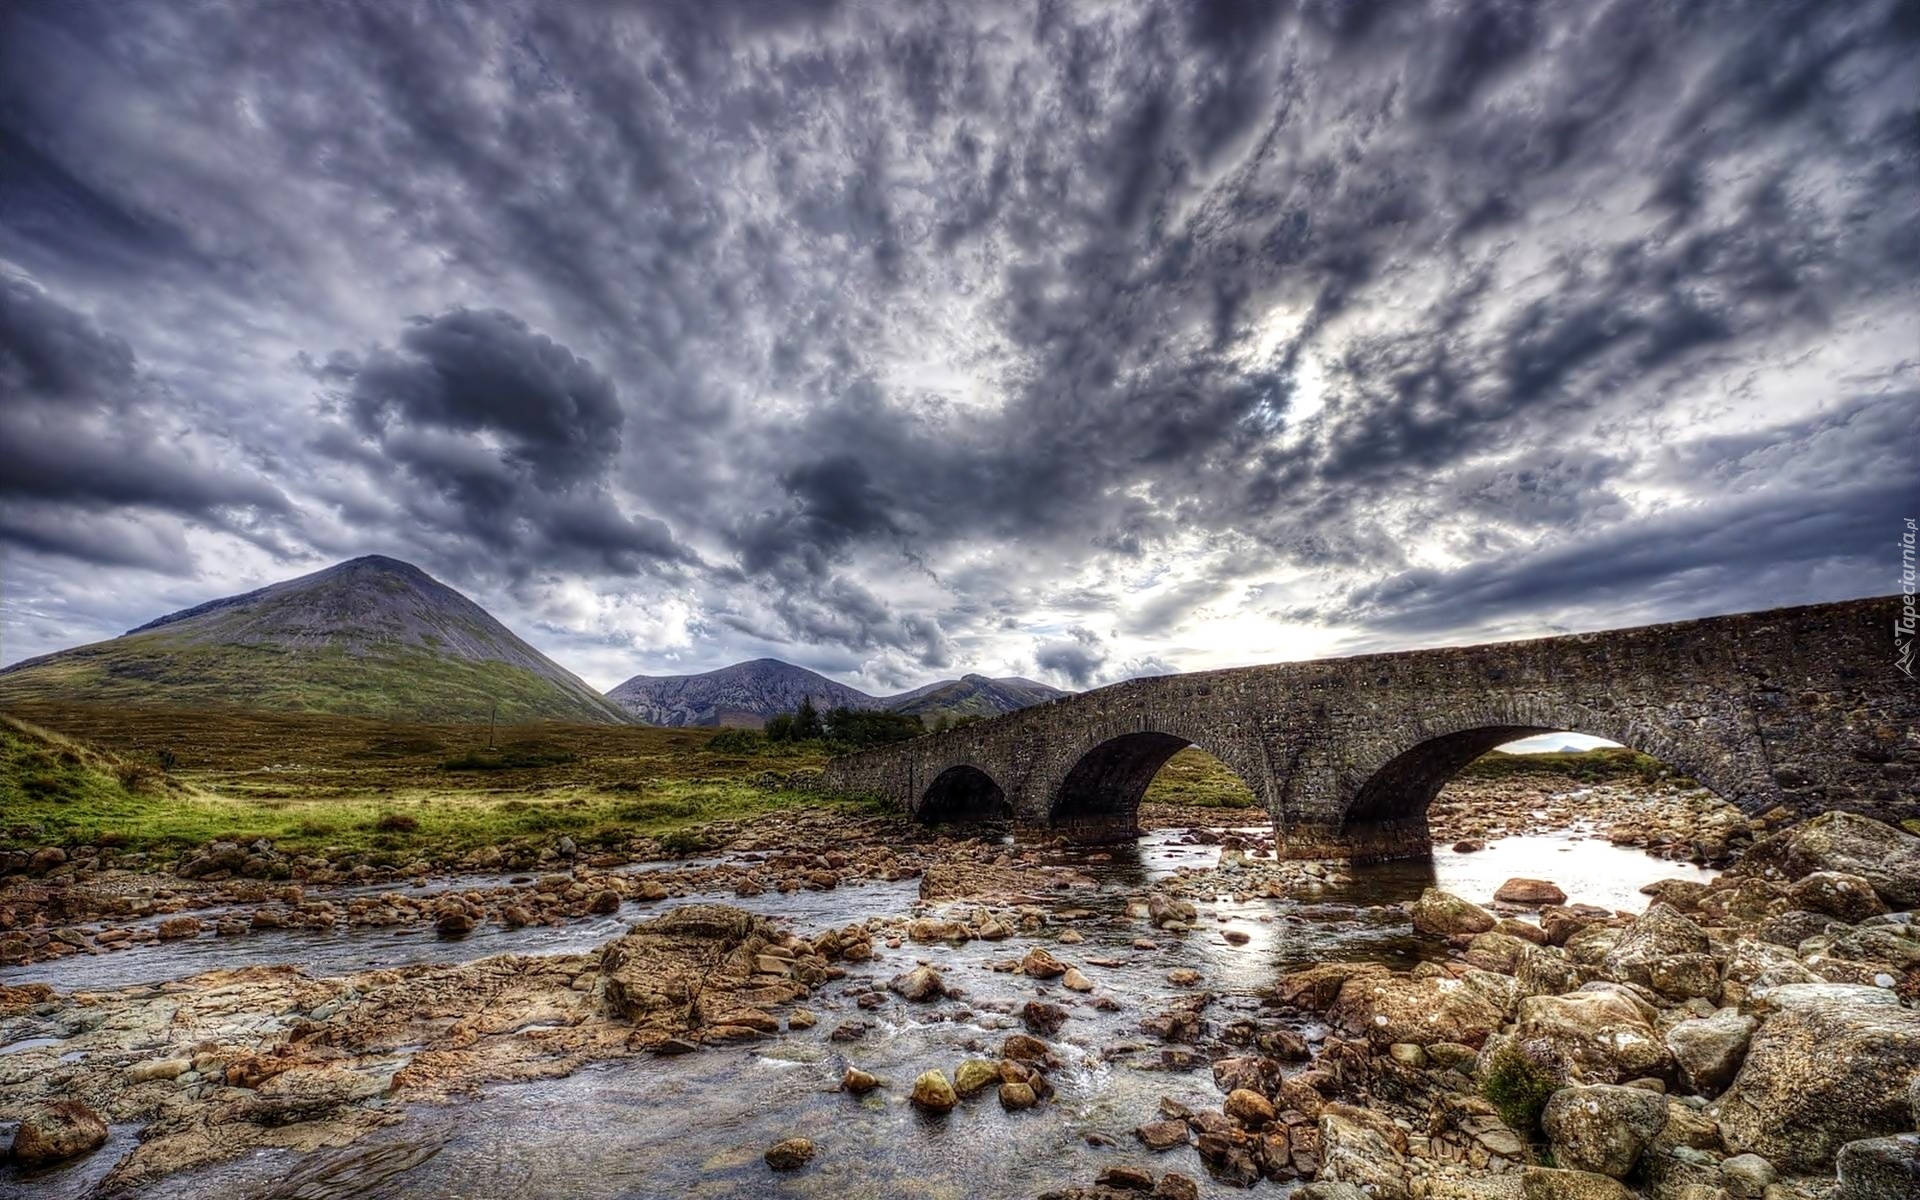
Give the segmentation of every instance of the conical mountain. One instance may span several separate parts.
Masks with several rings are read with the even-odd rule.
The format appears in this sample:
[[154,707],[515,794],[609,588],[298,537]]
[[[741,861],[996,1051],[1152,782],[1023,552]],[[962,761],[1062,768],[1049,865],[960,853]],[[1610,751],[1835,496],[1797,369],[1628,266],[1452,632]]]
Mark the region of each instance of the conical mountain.
[[540,719],[600,723],[623,723],[627,716],[597,691],[515,635],[478,604],[409,563],[370,555],[248,593],[212,601],[158,618],[118,638],[30,659],[0,671],[0,705],[45,698],[119,704],[341,713],[390,719],[447,722],[485,721],[496,707],[501,723]]

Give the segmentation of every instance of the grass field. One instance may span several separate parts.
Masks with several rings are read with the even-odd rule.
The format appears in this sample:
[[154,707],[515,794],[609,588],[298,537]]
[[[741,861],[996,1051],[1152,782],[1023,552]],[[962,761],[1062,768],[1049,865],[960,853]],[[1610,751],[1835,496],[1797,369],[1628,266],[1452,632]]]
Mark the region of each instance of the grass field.
[[776,747],[753,755],[717,754],[706,749],[714,730],[554,724],[500,728],[489,751],[486,726],[396,724],[352,717],[142,709],[42,703],[12,706],[0,728],[0,846],[109,842],[134,848],[179,849],[218,838],[270,838],[284,851],[307,853],[451,853],[526,839],[549,841],[565,833],[584,844],[611,843],[799,805],[861,805],[810,791],[807,781],[826,759],[811,748]]
[[[668,836],[708,822],[810,805],[870,807],[864,802],[824,795],[810,787],[827,754],[816,744],[712,743],[719,730],[551,724],[499,728],[489,748],[486,726],[404,724],[346,716],[150,709],[45,702],[12,706],[0,721],[0,848],[107,843],[136,849],[179,850],[220,838],[269,838],[285,852],[440,857],[513,842],[549,843],[564,833],[584,845],[612,845],[639,835]],[[1488,755],[1463,771],[1465,778],[1500,779],[1524,773],[1554,775],[1587,782],[1626,777],[1653,779],[1665,770],[1658,761],[1623,749],[1605,749],[1576,754]],[[1171,758],[1147,791],[1147,802],[1226,808],[1254,807],[1253,794],[1222,762],[1192,747]]]

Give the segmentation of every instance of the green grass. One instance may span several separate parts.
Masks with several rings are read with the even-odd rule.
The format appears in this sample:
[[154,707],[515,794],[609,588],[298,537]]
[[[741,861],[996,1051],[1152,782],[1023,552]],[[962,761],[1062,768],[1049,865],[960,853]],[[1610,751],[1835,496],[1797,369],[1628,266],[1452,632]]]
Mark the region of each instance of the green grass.
[[[564,833],[588,845],[607,845],[805,805],[874,810],[874,802],[823,795],[811,787],[825,756],[801,750],[761,759],[710,754],[711,730],[558,724],[498,731],[497,751],[486,751],[487,726],[412,726],[326,715],[246,714],[43,704],[16,707],[0,728],[0,846],[24,847],[108,842],[130,848],[176,851],[219,838],[267,838],[291,853],[364,853],[386,861],[450,857],[491,844],[548,843]],[[169,776],[153,765],[168,751],[176,764]],[[470,761],[489,764],[474,770],[446,766]]]
[[1552,775],[1589,783],[1623,780],[1650,783],[1664,779],[1685,786],[1693,785],[1691,780],[1676,773],[1660,760],[1624,747],[1600,747],[1584,751],[1525,754],[1511,754],[1495,750],[1470,763],[1457,777],[1464,779],[1496,781],[1529,775]]
[[1538,1136],[1540,1118],[1548,1100],[1554,1092],[1565,1085],[1564,1073],[1544,1059],[1547,1051],[1540,1049],[1538,1056],[1528,1053],[1527,1049],[1509,1040],[1496,1047],[1488,1057],[1487,1068],[1480,1082],[1481,1094],[1493,1104],[1503,1121],[1519,1136],[1530,1139]]
[[1240,777],[1218,759],[1192,746],[1177,752],[1162,768],[1145,793],[1144,802],[1201,807],[1250,808],[1259,806],[1256,798]]

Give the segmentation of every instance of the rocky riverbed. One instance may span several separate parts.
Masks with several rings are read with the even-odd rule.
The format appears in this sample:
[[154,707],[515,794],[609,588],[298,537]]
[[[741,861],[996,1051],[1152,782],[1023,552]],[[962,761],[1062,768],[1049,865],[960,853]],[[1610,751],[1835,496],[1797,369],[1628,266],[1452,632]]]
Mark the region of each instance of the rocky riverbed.
[[[1871,1197],[1912,1195],[1920,1065],[1919,838],[1859,818],[1751,822],[1690,791],[1500,785],[1435,804],[1436,860],[1362,868],[1274,862],[1268,830],[1229,811],[1151,812],[1139,846],[1091,848],[894,828],[884,819],[795,817],[789,828],[736,831],[695,862],[592,863],[556,854],[536,872],[443,878],[399,891],[368,881],[246,881],[268,892],[134,872],[41,870],[8,888],[16,932],[74,928],[85,944],[0,969],[0,1122],[17,1159],[0,1171],[0,1195],[348,1196],[390,1188],[403,1195],[1215,1196],[1252,1188],[1316,1197]],[[87,891],[180,907],[115,924],[52,925],[46,894]],[[199,912],[192,936],[102,940],[100,934]],[[1645,848],[1729,870],[1656,860]]]

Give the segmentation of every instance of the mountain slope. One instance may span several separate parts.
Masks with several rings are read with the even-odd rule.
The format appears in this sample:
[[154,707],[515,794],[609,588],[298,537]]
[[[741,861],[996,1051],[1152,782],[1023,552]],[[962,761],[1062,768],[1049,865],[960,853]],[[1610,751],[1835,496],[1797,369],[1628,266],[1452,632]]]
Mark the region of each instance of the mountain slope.
[[1038,682],[1015,677],[996,679],[968,673],[958,681],[944,681],[885,699],[881,702],[889,710],[933,719],[940,716],[957,717],[967,716],[990,717],[1048,701],[1069,694],[1061,690]]
[[281,711],[346,713],[404,720],[485,721],[496,704],[501,722],[541,719],[603,723],[625,722],[624,711],[511,632],[473,601],[406,562],[371,555],[257,590],[168,614],[114,639],[47,655],[0,670],[0,704],[43,698],[182,707],[234,707]]
[[653,725],[759,725],[773,715],[792,711],[807,697],[822,711],[838,707],[900,711],[930,719],[940,716],[992,716],[1063,695],[1060,690],[1025,679],[991,679],[979,675],[939,682],[891,697],[875,697],[814,672],[776,659],[760,659],[697,675],[632,677],[607,694],[637,719]]
[[880,707],[873,697],[806,669],[774,659],[759,659],[696,675],[672,676],[635,676],[612,689],[607,696],[638,720],[657,726],[758,725],[777,713],[793,711],[807,697],[822,711],[838,707],[866,709]]

